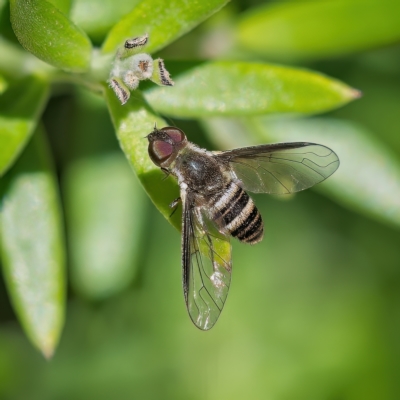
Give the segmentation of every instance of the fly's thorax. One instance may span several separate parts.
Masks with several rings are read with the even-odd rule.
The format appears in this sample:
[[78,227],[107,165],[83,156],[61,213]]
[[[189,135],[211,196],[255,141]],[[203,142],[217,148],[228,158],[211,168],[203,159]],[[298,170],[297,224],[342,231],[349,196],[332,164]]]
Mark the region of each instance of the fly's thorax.
[[224,172],[223,165],[217,162],[211,153],[199,148],[192,143],[188,142],[186,146],[180,150],[178,155],[171,164],[170,168],[171,172],[178,177],[179,183],[183,182],[193,191],[206,198],[216,192],[222,190],[226,182],[226,178]]

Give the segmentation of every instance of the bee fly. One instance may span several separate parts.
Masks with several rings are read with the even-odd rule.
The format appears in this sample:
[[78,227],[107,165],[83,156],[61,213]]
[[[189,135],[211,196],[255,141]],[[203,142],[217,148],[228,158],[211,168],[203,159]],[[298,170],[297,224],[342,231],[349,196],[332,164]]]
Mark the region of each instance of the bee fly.
[[331,149],[318,144],[301,142],[270,144],[242,148],[221,152],[213,152],[202,149],[188,141],[183,131],[175,127],[165,127],[161,129],[156,128],[147,136],[149,143],[148,151],[151,160],[165,172],[176,177],[180,188],[180,197],[171,204],[172,208],[182,201],[182,259],[184,296],[189,315],[195,325],[202,330],[208,330],[216,323],[226,300],[230,284],[232,270],[230,236],[235,237],[242,242],[256,244],[262,240],[264,231],[263,221],[259,212],[246,190],[257,193],[284,194],[298,192],[321,182],[334,173],[339,165],[339,159]]

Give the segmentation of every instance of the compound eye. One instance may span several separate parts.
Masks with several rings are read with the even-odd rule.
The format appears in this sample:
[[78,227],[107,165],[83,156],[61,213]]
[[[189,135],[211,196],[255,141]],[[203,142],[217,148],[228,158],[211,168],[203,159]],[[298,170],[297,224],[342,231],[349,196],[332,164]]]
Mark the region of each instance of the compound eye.
[[156,165],[160,166],[160,164],[164,162],[170,157],[174,150],[173,146],[169,143],[164,141],[157,140],[149,143],[149,147],[148,149],[149,155],[152,160]]
[[174,127],[165,127],[160,130],[164,132],[173,140],[174,143],[179,143],[186,139],[186,137],[183,131],[178,128]]

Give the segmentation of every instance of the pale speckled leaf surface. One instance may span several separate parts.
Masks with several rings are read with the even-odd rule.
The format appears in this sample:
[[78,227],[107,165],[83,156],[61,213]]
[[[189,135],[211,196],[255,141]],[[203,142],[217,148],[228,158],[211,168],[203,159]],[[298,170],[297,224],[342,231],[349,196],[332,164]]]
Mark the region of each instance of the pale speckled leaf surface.
[[13,29],[18,39],[24,48],[40,59],[56,67],[73,72],[84,72],[89,68],[90,64],[92,47],[89,39],[84,32],[70,21],[67,16],[51,3],[45,0],[11,0],[10,3],[11,16],[10,16]]
[[147,0],[141,2],[127,15],[112,28],[103,45],[103,52],[111,52],[115,51],[117,47],[122,45],[126,39],[142,35],[148,32],[150,40],[148,44],[145,48],[146,52],[154,52],[164,47],[196,26],[224,6],[230,0],[172,0],[168,1],[160,0]]
[[35,76],[30,76],[16,82],[9,86],[7,90],[0,98],[0,176],[2,176],[17,158],[29,139],[36,126],[47,100],[49,93],[49,88],[47,82]]
[[31,342],[48,358],[52,356],[59,339],[64,322],[65,304],[65,274],[64,267],[65,261],[62,219],[55,174],[52,168],[43,132],[38,130],[18,161],[4,180],[1,216],[1,254],[6,285],[17,316]]
[[319,113],[336,108],[349,102],[360,96],[358,91],[337,80],[315,72],[268,64],[249,62],[238,62],[217,61],[198,64],[168,63],[168,67],[175,82],[174,88],[153,86],[145,91],[145,97],[154,109],[165,114],[177,117],[190,118],[226,115],[226,116],[255,115],[269,113]]
[[170,218],[171,210],[168,205],[179,196],[178,186],[176,181],[172,176],[165,179],[165,174],[157,167],[153,164],[148,155],[148,142],[145,137],[153,130],[155,122],[159,128],[168,125],[148,106],[142,97],[140,92],[135,92],[126,105],[122,106],[111,89],[106,88],[106,99],[120,145],[128,160],[150,198],[158,209],[171,224],[180,230],[181,226],[180,216],[181,212],[176,212]]

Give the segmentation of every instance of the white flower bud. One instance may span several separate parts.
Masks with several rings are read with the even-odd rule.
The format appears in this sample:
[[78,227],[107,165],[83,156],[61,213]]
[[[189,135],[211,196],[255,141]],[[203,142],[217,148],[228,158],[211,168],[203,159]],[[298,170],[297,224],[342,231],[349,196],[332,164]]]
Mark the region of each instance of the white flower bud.
[[153,60],[150,55],[143,53],[131,57],[131,69],[140,80],[148,79],[152,76],[153,72]]
[[148,34],[131,39],[125,41],[124,46],[119,49],[115,57],[108,82],[111,87],[122,104],[126,103],[130,96],[130,90],[136,90],[141,80],[150,79],[159,85],[163,85],[172,86],[174,83],[170,77],[168,72],[165,67],[162,59],[153,60],[151,56],[145,53],[135,54],[140,48],[147,44],[148,40]]
[[131,90],[135,90],[138,86],[139,84],[139,80],[135,73],[132,71],[127,71],[123,76],[123,81],[127,87]]

